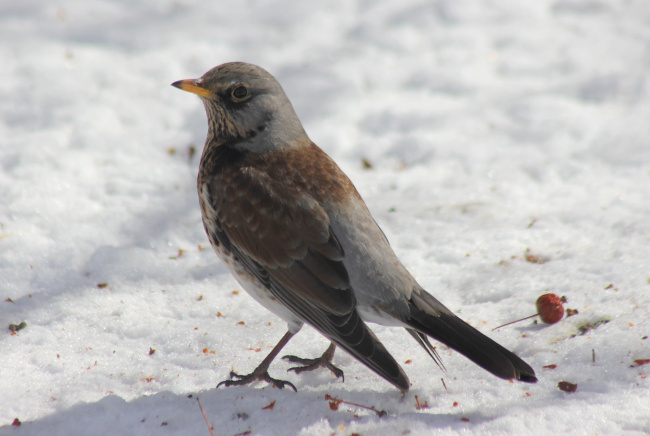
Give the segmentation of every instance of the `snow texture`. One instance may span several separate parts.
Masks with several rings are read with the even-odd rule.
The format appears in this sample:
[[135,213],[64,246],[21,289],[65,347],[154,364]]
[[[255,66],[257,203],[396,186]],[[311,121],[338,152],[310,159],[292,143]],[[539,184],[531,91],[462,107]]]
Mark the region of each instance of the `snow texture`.
[[[541,0],[536,2],[440,0],[298,2],[257,0],[200,2],[187,0],[4,1],[0,6],[0,324],[0,435],[209,435],[197,398],[217,435],[429,434],[647,434],[650,430],[650,365],[638,366],[650,356],[650,8],[648,0]],[[299,393],[260,385],[215,389],[230,371],[250,372],[285,332],[285,325],[243,292],[209,247],[201,223],[194,182],[207,126],[199,99],[168,85],[175,80],[198,77],[215,65],[235,60],[258,64],[279,78],[312,139],[334,158],[355,183],[400,258],[421,284],[453,311],[533,365],[540,381],[534,385],[499,380],[444,346],[437,346],[448,371],[444,374],[402,329],[372,327],[411,378],[412,388],[406,397],[342,351],[333,360],[346,373],[344,383],[325,370],[298,375],[285,372],[291,365],[279,359],[271,367],[271,375],[294,382]],[[578,314],[548,326],[529,320],[491,332],[494,326],[535,313],[535,299],[546,291],[565,296]],[[317,357],[328,341],[307,326],[287,345],[286,353]],[[335,411],[325,395],[386,411],[385,416],[342,402]],[[560,380],[578,384],[574,394],[558,390]],[[28,326],[12,335],[7,326],[24,321]]]

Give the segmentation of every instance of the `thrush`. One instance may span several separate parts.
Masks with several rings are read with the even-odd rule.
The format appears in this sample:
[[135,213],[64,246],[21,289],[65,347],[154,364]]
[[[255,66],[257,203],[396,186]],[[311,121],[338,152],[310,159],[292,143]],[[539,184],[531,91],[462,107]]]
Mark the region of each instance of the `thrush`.
[[428,338],[432,338],[457,351],[497,377],[533,383],[537,381],[534,370],[521,359],[462,320],[420,286],[398,259],[353,184],[332,159],[311,141],[278,81],[264,69],[247,63],[233,62],[214,67],[200,78],[176,81],[173,86],[198,95],[204,104],[208,121],[208,132],[199,167],[197,186],[204,227],[212,247],[240,284],[252,297],[288,323],[288,330],[269,354],[251,374],[241,375],[231,372],[229,379],[217,386],[242,385],[262,380],[281,388],[287,386],[297,389],[289,382],[273,378],[268,373],[269,365],[306,322],[332,342],[325,353],[317,359],[286,358],[301,365],[290,369],[299,372],[326,366],[340,378],[344,373],[331,363],[336,346],[341,348],[403,392],[408,392],[410,384],[407,375],[365,322],[405,328],[442,369],[442,362]]

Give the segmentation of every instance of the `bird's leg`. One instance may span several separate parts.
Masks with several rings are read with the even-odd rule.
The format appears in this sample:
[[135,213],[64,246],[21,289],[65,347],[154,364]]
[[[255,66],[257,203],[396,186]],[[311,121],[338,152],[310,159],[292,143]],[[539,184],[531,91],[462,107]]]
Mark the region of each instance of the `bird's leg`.
[[332,342],[326,351],[319,358],[311,359],[306,359],[291,355],[287,355],[282,357],[290,362],[303,365],[291,368],[287,371],[293,371],[297,373],[314,370],[320,367],[324,367],[330,370],[337,378],[341,378],[344,382],[344,375],[343,371],[332,364],[332,360],[334,355],[336,345]]
[[297,390],[293,384],[287,381],[278,380],[271,377],[268,373],[268,369],[271,363],[277,355],[293,336],[295,334],[288,330],[278,343],[266,357],[251,374],[245,375],[239,375],[232,371],[230,374],[231,379],[220,382],[217,386],[217,388],[223,385],[227,387],[232,386],[246,385],[255,381],[265,381],[280,389],[288,386],[297,392]]

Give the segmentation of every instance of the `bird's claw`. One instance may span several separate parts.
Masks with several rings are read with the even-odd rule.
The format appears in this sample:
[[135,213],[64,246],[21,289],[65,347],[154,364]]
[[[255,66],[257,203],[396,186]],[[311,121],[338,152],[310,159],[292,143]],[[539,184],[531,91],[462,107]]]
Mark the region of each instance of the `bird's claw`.
[[325,355],[318,358],[310,359],[301,358],[293,355],[286,355],[281,358],[293,363],[297,363],[302,365],[300,366],[293,367],[287,370],[289,371],[293,371],[298,374],[308,371],[311,371],[321,367],[329,369],[337,378],[341,378],[344,382],[344,374],[342,370],[332,364],[330,359],[332,359]]
[[260,371],[255,370],[253,373],[245,375],[240,375],[234,372],[230,372],[230,380],[225,380],[219,383],[216,388],[223,386],[227,387],[234,386],[240,386],[249,384],[255,381],[264,381],[282,390],[286,385],[297,392],[296,387],[291,382],[275,379],[271,377],[266,370]]

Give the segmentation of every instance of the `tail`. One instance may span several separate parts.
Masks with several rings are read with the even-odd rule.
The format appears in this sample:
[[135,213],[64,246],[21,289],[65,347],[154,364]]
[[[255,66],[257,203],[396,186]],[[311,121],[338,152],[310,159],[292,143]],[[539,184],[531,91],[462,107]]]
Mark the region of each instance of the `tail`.
[[513,353],[486,336],[456,316],[436,299],[425,291],[418,292],[414,291],[408,303],[410,310],[410,318],[403,321],[416,332],[406,329],[427,351],[431,356],[430,345],[423,333],[431,337],[464,355],[475,363],[496,376],[505,379],[514,379],[524,382],[533,383],[538,382],[534,370],[525,362]]

